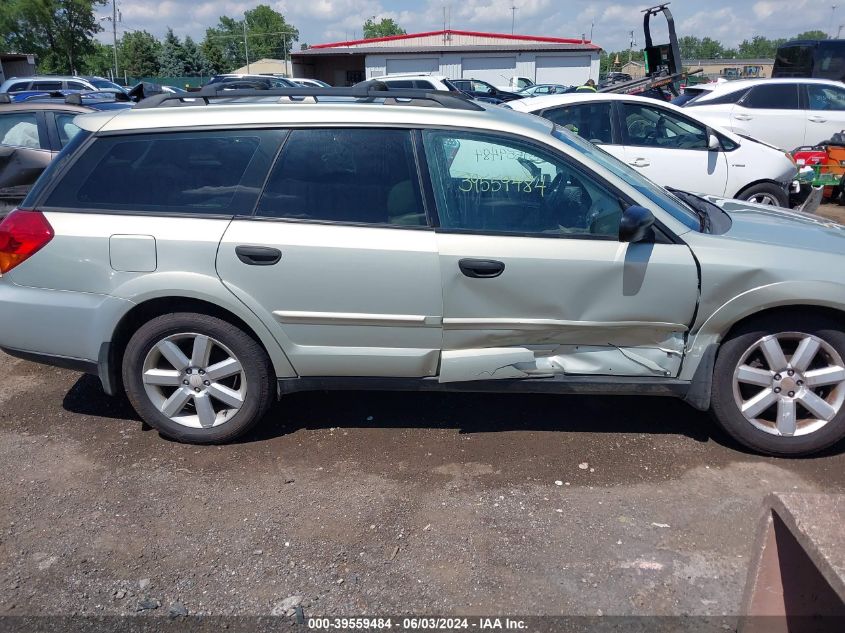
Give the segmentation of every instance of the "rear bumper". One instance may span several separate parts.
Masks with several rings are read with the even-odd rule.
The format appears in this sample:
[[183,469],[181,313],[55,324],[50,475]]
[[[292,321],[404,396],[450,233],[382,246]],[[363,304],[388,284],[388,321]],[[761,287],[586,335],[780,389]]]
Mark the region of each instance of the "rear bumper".
[[130,301],[107,295],[54,290],[16,285],[7,277],[0,279],[0,348],[13,356],[37,362],[103,376],[107,373],[107,357],[108,343],[119,320],[134,304]]

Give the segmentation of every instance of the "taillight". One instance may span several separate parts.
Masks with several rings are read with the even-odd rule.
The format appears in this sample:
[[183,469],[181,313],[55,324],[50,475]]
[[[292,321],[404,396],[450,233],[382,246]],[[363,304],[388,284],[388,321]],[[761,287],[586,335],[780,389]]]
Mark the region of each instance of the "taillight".
[[0,274],[5,274],[24,261],[46,245],[54,236],[53,229],[45,217],[40,211],[15,209],[0,222]]

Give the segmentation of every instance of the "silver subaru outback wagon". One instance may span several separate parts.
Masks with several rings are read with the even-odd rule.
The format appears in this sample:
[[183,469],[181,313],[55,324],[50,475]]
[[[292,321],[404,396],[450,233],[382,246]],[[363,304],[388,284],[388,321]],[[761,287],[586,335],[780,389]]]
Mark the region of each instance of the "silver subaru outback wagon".
[[11,355],[96,373],[108,395],[124,391],[142,418],[166,436],[191,443],[231,441],[261,419],[276,396],[311,389],[402,389],[667,395],[682,398],[698,409],[711,411],[730,436],[754,450],[775,455],[802,455],[830,446],[845,436],[845,229],[796,212],[663,190],[596,147],[539,118],[437,92],[389,91],[366,86],[348,90],[287,91],[197,96],[161,95],[131,111],[88,114],[75,119],[82,130],[41,178],[23,204],[0,224],[0,347]]

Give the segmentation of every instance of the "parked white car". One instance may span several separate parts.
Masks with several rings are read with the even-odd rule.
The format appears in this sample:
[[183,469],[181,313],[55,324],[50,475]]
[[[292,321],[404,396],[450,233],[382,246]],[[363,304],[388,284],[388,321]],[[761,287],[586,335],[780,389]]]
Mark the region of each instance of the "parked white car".
[[384,83],[391,88],[404,89],[421,89],[425,90],[430,89],[445,91],[459,91],[456,87],[450,83],[449,79],[443,75],[424,73],[397,73],[371,78]]
[[327,88],[332,87],[327,83],[317,79],[309,78],[289,78],[293,82],[304,87],[317,88]]
[[797,173],[797,167],[789,155],[766,144],[738,136],[724,129],[705,123],[688,110],[652,99],[628,95],[601,93],[572,93],[524,99],[507,104],[512,109],[539,115],[574,131],[636,169],[655,182],[665,187],[728,198],[737,198],[769,205],[788,206],[788,189]]
[[742,135],[747,135],[787,150],[792,150],[800,146],[814,145],[829,139],[832,135],[845,129],[845,87],[842,83],[828,80],[804,78],[776,78],[732,81],[719,84],[707,93],[687,103],[684,107],[703,120]]

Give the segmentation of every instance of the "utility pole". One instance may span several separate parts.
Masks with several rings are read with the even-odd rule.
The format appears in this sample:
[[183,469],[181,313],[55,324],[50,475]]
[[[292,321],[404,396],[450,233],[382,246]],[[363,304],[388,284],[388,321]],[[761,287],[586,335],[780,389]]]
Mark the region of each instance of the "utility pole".
[[634,33],[633,29],[630,33],[629,55],[629,64],[632,60],[632,52],[635,44]]
[[512,25],[511,32],[512,36],[514,34],[515,22],[515,12],[519,9],[514,5],[513,4],[511,8],[512,14]]
[[838,29],[836,39],[839,39],[841,35],[843,28],[845,28],[845,25],[840,24],[838,27]]
[[831,29],[834,22],[835,12],[836,10],[838,5],[832,5],[831,7],[832,11],[831,16]]
[[247,70],[247,74],[250,74],[250,68],[247,37],[247,33],[246,16],[243,22],[243,36],[245,51],[246,64]]
[[118,66],[117,43],[117,17],[116,0],[112,0],[113,10],[112,22],[113,26],[113,45],[114,67],[114,80],[118,79]]
[[589,41],[592,42],[593,38],[594,21],[591,21],[590,36]]

